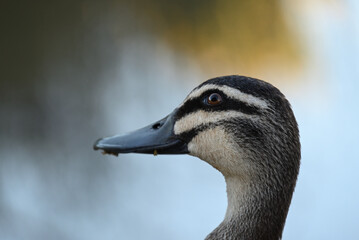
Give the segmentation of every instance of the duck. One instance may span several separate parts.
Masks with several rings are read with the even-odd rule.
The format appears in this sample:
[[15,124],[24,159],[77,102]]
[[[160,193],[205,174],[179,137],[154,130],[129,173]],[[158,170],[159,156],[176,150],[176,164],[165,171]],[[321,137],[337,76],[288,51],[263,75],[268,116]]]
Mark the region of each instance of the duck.
[[223,174],[226,184],[228,204],[224,219],[205,239],[210,240],[276,240],[281,239],[291,200],[296,184],[300,166],[301,150],[298,125],[290,104],[280,90],[271,84],[259,79],[237,75],[230,75],[209,79],[193,89],[180,105],[170,114],[158,121],[140,129],[125,134],[102,138],[97,140],[94,145],[94,150],[101,150],[106,154],[118,155],[124,153],[165,154],[187,154],[197,157],[206,162]]

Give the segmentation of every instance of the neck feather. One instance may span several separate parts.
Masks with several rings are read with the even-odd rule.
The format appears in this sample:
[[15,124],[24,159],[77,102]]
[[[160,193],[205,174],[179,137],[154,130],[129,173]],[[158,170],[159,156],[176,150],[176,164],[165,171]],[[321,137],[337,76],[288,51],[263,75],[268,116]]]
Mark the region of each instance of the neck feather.
[[282,189],[278,189],[275,187],[271,188],[272,184],[263,182],[254,184],[244,182],[241,178],[234,176],[225,176],[227,187],[228,206],[224,220],[214,231],[207,236],[206,240],[223,239],[232,240],[236,239],[245,240],[272,240],[281,238],[283,228],[290,202],[291,197],[286,197],[287,195],[291,196],[291,192],[283,192]]

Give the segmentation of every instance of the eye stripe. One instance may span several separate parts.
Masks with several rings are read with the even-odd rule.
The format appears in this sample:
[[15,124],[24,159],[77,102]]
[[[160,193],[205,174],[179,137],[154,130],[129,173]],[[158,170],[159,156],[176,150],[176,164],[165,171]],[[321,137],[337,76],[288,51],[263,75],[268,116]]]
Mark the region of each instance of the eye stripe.
[[215,92],[220,94],[223,97],[222,104],[211,106],[206,105],[203,101],[207,95],[213,94],[213,89],[207,91],[202,93],[199,97],[188,100],[178,108],[176,119],[180,119],[188,114],[195,112],[198,110],[202,110],[210,112],[227,111],[238,111],[247,114],[260,114],[259,108],[255,106],[251,106],[247,104],[236,99],[228,98],[225,93],[219,90],[215,91]]
[[187,97],[184,101],[183,104],[187,103],[186,102],[199,97],[203,95],[204,92],[211,91],[216,92],[214,91],[219,91],[224,92],[227,97],[233,99],[246,103],[248,105],[255,106],[259,108],[268,108],[268,103],[264,100],[260,98],[247,93],[245,93],[235,88],[234,88],[224,85],[206,84],[197,89],[194,89]]

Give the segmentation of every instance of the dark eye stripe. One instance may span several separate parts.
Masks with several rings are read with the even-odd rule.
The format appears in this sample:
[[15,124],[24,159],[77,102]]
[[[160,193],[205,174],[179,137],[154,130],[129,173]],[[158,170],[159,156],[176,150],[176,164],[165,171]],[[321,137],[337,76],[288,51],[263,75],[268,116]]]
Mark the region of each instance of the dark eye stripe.
[[[230,110],[239,111],[243,113],[252,115],[253,114],[260,114],[260,111],[258,107],[246,104],[246,103],[239,101],[235,99],[229,98],[221,91],[217,90],[210,90],[201,94],[201,96],[193,99],[191,99],[184,103],[177,111],[176,120],[178,120],[187,115],[198,110],[210,111],[214,112],[215,111],[225,111]],[[210,94],[216,92],[222,96],[222,103],[217,105],[211,106],[204,103],[203,99],[207,98]]]

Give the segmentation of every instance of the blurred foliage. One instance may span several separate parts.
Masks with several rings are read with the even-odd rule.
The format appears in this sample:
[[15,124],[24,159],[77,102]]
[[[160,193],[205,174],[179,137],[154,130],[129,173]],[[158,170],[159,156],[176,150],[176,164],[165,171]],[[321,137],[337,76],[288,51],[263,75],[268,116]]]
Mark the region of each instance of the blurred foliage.
[[257,72],[259,68],[273,65],[273,62],[294,66],[300,59],[298,43],[293,36],[285,21],[282,7],[280,1],[276,0],[239,1],[203,0],[192,1],[188,0],[176,1],[155,0],[151,1],[137,0],[129,3],[138,13],[139,19],[150,29],[166,39],[171,46],[190,54],[199,61],[204,72],[212,71],[217,72],[236,72],[244,70],[249,73]]
[[[98,34],[94,33],[93,36],[103,39],[113,39],[113,35],[117,35],[117,40],[133,32],[148,32],[164,40],[179,53],[183,52],[199,63],[204,73],[219,75],[240,72],[241,74],[256,75],[259,69],[270,68],[274,65],[287,68],[298,63],[300,54],[298,43],[287,26],[284,17],[282,3],[278,0],[237,1],[219,0],[200,0],[194,1],[186,0],[176,1],[154,0],[116,0],[101,2],[81,0],[48,2],[43,0],[35,1],[7,1],[2,5],[1,24],[4,37],[0,39],[0,64],[3,68],[0,83],[0,89],[6,89],[5,85],[11,84],[14,89],[24,90],[33,87],[33,82],[44,82],[44,69],[48,68],[49,59],[68,59],[82,66],[90,61],[84,53],[91,52],[95,50],[115,53],[108,49],[95,47],[97,39],[89,39],[86,34],[100,24],[102,29]],[[105,61],[84,69],[99,69],[102,64],[109,64]],[[95,55],[106,55],[97,51]]]

